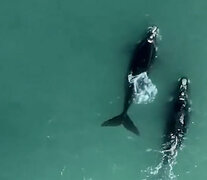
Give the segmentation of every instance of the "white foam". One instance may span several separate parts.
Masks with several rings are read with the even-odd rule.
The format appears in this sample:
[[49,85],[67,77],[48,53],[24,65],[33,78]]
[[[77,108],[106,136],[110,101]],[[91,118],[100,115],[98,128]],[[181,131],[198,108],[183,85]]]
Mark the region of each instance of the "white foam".
[[[171,142],[172,144],[172,146],[168,149],[160,151],[156,151],[160,153],[162,157],[160,162],[156,165],[147,167],[147,169],[142,171],[143,174],[145,174],[145,179],[147,180],[151,179],[166,180],[178,180],[176,179],[180,176],[177,174],[177,176],[174,172],[174,167],[177,163],[177,159],[178,151],[176,148],[178,145],[178,141],[177,137],[172,137],[173,141]],[[168,160],[168,164],[164,163],[165,158],[169,155],[170,154],[170,155],[167,160]],[[168,144],[164,144],[163,147],[168,147]],[[181,148],[181,147],[177,149],[183,150]],[[165,154],[168,152],[169,154]]]
[[133,86],[133,102],[136,104],[145,104],[150,103],[154,100],[156,96],[158,91],[156,87],[148,77],[146,72],[144,72],[138,75],[134,76],[131,74],[128,75],[128,80],[131,86]]

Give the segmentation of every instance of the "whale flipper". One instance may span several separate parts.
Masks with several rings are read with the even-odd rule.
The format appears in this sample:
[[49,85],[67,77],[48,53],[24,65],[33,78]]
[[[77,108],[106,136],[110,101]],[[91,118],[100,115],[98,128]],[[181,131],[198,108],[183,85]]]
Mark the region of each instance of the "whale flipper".
[[126,129],[136,134],[137,135],[139,135],[139,133],[138,129],[134,124],[132,120],[131,120],[127,114],[123,114],[123,113],[119,115],[114,117],[114,118],[108,120],[104,122],[103,122],[101,126],[118,126],[122,124]]

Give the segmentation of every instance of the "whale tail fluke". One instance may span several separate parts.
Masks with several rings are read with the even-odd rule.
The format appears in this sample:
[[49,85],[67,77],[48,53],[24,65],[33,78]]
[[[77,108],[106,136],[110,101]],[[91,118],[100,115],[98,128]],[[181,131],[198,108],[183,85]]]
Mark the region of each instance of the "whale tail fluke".
[[103,122],[101,126],[117,126],[122,125],[128,130],[136,134],[137,135],[139,135],[139,133],[138,129],[134,124],[132,120],[130,118],[126,113],[123,113],[119,115],[114,117],[114,118],[108,120],[104,122]]

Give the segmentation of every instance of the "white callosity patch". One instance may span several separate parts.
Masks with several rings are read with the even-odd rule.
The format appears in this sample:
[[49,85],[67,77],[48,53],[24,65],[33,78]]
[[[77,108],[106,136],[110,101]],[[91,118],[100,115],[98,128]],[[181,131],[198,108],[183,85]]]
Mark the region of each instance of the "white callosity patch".
[[185,125],[184,124],[184,114],[182,114],[179,120],[180,120],[181,124]]
[[128,75],[128,81],[133,88],[133,102],[136,104],[146,104],[152,102],[155,98],[156,95],[158,91],[156,87],[148,77],[146,72],[144,72],[142,73],[134,76],[131,74]]
[[61,171],[60,170],[60,175],[63,176],[64,172],[66,168],[66,167],[65,165]]

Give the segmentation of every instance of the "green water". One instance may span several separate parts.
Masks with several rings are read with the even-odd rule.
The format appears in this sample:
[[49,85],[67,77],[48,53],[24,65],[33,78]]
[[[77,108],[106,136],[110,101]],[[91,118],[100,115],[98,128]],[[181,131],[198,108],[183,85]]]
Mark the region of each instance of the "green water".
[[[178,153],[177,163],[172,170],[179,180],[205,180],[207,176],[206,170],[207,160],[207,143],[206,139],[207,117],[206,109],[207,105],[206,85],[207,73],[206,69],[207,63],[207,39],[206,35],[207,29],[207,2],[203,0],[198,1],[190,0],[133,0],[129,1],[117,0],[30,0],[1,0],[0,5],[0,180],[141,180],[146,178],[148,173],[144,172],[148,167],[156,167],[160,160],[160,154],[154,150],[160,150],[166,118],[165,114],[174,84],[181,75],[187,75],[191,80],[192,115],[187,138],[184,143],[185,148]],[[159,25],[162,39],[159,43],[158,58],[152,69],[151,78],[158,88],[158,95],[153,103],[146,105],[133,105],[128,112],[130,116],[139,128],[142,136],[138,137],[122,128],[101,128],[100,125],[103,121],[120,113],[123,103],[124,91],[123,87],[132,47],[142,36],[148,26],[153,24]],[[149,179],[157,180],[156,176],[151,175]]]

